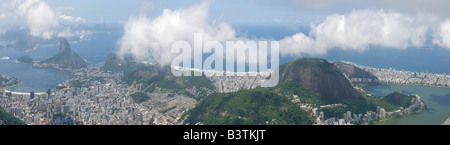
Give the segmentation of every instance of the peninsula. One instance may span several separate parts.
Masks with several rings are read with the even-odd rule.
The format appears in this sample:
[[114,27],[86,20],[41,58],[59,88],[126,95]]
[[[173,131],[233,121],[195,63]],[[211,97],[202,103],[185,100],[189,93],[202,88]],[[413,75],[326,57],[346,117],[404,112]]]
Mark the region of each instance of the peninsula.
[[53,68],[66,71],[72,71],[77,69],[86,68],[88,65],[86,61],[80,56],[76,53],[71,51],[71,49],[69,43],[66,38],[62,38],[60,42],[60,46],[58,54],[52,57],[41,62],[37,62],[33,64],[33,67],[40,68]]

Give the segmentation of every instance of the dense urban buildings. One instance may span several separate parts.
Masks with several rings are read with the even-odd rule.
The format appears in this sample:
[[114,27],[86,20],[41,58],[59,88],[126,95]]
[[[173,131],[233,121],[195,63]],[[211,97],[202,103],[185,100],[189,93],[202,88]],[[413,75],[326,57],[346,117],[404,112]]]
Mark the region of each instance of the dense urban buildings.
[[[74,124],[95,125],[122,125],[126,124],[135,125],[147,125],[156,124],[160,125],[181,124],[182,122],[180,119],[183,113],[195,106],[196,100],[182,95],[163,93],[148,93],[150,100],[144,103],[140,104],[134,102],[130,95],[136,92],[142,91],[142,85],[138,84],[127,86],[126,84],[118,83],[117,76],[121,73],[112,74],[103,72],[97,67],[89,67],[75,71],[75,77],[62,83],[52,90],[42,93],[23,93],[9,92],[10,95],[6,95],[0,98],[0,105],[9,112],[22,120],[27,124],[34,125],[70,125]],[[74,87],[74,82],[80,82],[81,86]]]
[[[397,70],[390,68],[389,69],[383,68],[377,68],[359,65],[352,63],[351,64],[364,70],[370,73],[376,77],[376,80],[373,80],[373,82],[376,82],[384,84],[408,85],[420,85],[438,87],[450,87],[450,76],[448,76],[444,73],[442,74],[438,74],[426,72],[414,72],[401,70]],[[371,78],[349,78],[353,82],[360,82],[365,81]]]
[[[145,125],[156,124],[160,125],[181,124],[183,123],[181,116],[187,111],[195,107],[197,100],[187,96],[174,93],[158,93],[156,92],[146,93],[151,99],[142,103],[137,103],[132,99],[131,94],[138,92],[145,92],[141,84],[137,84],[127,85],[121,82],[122,72],[115,73],[105,72],[100,70],[100,66],[89,66],[89,67],[74,71],[75,77],[60,84],[56,87],[45,92],[31,92],[27,93],[13,92],[6,91],[0,99],[0,106],[4,108],[9,112],[22,120],[27,124],[32,124],[41,125],[46,124],[53,125],[58,124],[62,125],[71,124],[100,125],[123,125],[127,124],[136,125]],[[353,114],[349,111],[343,114],[343,118],[325,118],[324,112],[318,112],[319,109],[346,106],[342,104],[330,104],[317,106],[314,104],[302,103],[297,95],[293,95],[288,97],[302,109],[310,112],[311,116],[316,119],[316,124],[321,125],[337,125],[366,124],[372,121],[382,120],[392,116],[397,116],[423,110],[426,107],[418,95],[413,98],[409,107],[389,112],[384,109],[379,107],[374,111],[369,111],[363,114]],[[433,74],[429,73],[419,73],[389,69],[382,69],[367,67],[356,65],[356,66],[373,74],[377,79],[369,81],[391,84],[422,85],[441,86],[443,87],[450,86],[446,75]],[[268,73],[250,74],[248,72],[243,74],[229,73],[225,76],[209,75],[209,78],[215,87],[217,92],[233,92],[244,89],[251,89],[256,88],[261,80],[268,77]],[[360,82],[368,78],[347,78],[352,82]],[[218,73],[213,71],[200,71],[204,73]]]

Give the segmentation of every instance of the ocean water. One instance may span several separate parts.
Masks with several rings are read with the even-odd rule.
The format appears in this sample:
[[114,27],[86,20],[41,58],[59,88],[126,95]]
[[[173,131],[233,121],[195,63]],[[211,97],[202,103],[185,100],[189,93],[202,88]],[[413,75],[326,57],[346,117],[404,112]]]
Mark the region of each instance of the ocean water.
[[121,32],[99,32],[93,34],[89,36],[88,37],[89,40],[83,41],[75,44],[71,44],[71,46],[72,50],[76,52],[81,56],[90,64],[95,65],[99,65],[104,63],[108,55],[113,52],[118,50],[118,48],[117,41],[122,37],[123,33]]

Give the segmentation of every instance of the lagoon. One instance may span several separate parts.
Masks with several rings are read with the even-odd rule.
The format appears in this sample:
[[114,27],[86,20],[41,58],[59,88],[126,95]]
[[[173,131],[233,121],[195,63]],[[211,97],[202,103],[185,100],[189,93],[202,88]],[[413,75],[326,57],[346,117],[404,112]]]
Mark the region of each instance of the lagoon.
[[450,88],[443,88],[420,86],[412,86],[390,85],[379,85],[377,86],[371,86],[366,88],[366,91],[376,96],[384,96],[389,94],[393,92],[400,92],[404,94],[418,94],[427,106],[427,110],[416,114],[406,115],[396,118],[391,119],[377,123],[379,125],[439,125],[441,124],[450,117]]

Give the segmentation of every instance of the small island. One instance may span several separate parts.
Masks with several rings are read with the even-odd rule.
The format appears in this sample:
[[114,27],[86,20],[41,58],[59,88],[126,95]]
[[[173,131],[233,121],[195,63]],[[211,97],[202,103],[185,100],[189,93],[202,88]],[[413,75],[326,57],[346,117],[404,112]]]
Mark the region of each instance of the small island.
[[26,64],[30,64],[34,63],[34,59],[31,58],[31,57],[24,55],[26,56],[21,57],[18,59],[17,60],[18,62]]

